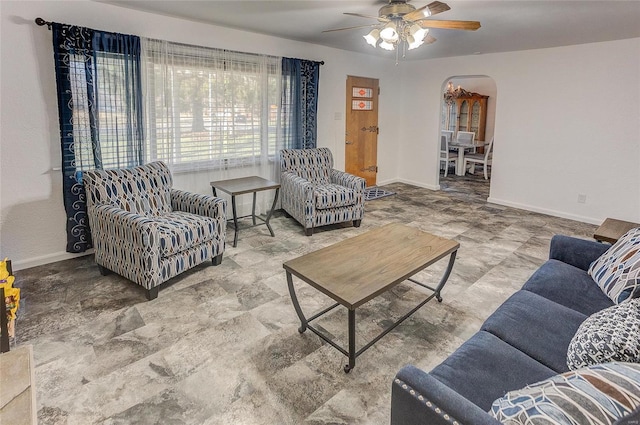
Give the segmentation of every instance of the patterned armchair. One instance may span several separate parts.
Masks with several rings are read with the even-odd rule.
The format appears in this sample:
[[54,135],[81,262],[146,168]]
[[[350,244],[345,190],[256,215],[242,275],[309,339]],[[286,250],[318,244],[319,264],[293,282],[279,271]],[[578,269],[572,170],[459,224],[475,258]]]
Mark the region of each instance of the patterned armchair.
[[181,273],[209,259],[216,265],[220,264],[225,246],[226,226],[226,201],[219,198],[172,189],[172,175],[163,162],[153,162],[148,164],[128,169],[100,170],[84,172],[83,179],[87,197],[88,218],[95,250],[95,258],[103,275],[113,271],[144,287],[149,300],[156,298],[160,284]]
[[344,222],[353,221],[354,227],[359,227],[364,214],[364,191],[366,184],[364,179],[344,172],[333,169],[333,158],[331,152],[328,148],[316,148],[312,149],[286,149],[281,151],[281,207],[304,227],[307,236],[311,236],[315,227]]

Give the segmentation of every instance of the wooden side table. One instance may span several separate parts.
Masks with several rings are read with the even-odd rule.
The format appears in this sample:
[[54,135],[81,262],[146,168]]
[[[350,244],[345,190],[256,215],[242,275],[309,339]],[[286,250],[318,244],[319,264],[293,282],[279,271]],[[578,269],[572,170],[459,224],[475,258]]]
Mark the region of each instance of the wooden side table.
[[[252,215],[253,225],[265,224],[273,238],[275,235],[269,223],[272,214],[276,206],[280,185],[281,184],[256,176],[247,177],[210,182],[214,196],[217,196],[217,189],[231,195],[233,220],[234,226],[234,238],[233,247],[237,247],[238,233],[239,229],[238,222],[238,218],[250,217],[248,216],[237,217],[236,196],[249,193],[253,193]],[[275,189],[275,194],[271,210],[267,213],[266,220],[255,215],[257,192],[271,189]],[[256,219],[263,221],[263,223],[257,223]]]
[[640,227],[639,223],[630,222],[611,218],[606,218],[605,220],[596,230],[593,237],[600,242],[605,242],[614,243],[628,231],[636,227]]

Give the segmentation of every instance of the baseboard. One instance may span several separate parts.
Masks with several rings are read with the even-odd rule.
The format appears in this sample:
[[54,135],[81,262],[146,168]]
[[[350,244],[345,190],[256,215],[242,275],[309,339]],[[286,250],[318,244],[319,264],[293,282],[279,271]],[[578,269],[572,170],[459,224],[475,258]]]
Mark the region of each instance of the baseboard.
[[59,261],[67,260],[93,254],[95,250],[91,249],[79,254],[74,254],[66,252],[59,252],[46,255],[38,257],[34,257],[30,258],[24,260],[12,261],[12,266],[14,271],[18,270],[22,270],[47,264],[52,263]]
[[389,180],[378,182],[376,186],[381,186],[390,184],[395,183],[402,183],[423,188],[436,191],[441,189],[439,185],[427,185],[423,183],[413,181],[405,179],[392,179],[390,180]]
[[492,197],[489,197],[486,202],[506,206],[553,216],[586,223],[598,225],[602,223],[603,219],[599,219],[571,214],[565,212],[523,204],[503,200]]

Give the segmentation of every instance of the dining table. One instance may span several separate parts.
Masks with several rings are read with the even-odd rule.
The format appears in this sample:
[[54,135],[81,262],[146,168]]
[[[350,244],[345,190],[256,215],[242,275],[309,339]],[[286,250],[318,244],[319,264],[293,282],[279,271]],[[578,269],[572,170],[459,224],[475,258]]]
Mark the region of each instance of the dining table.
[[453,148],[457,149],[458,153],[458,158],[456,162],[456,170],[455,174],[458,176],[465,176],[464,155],[466,150],[476,149],[482,147],[486,146],[490,143],[483,141],[475,141],[472,143],[464,143],[453,141],[449,143],[449,148]]

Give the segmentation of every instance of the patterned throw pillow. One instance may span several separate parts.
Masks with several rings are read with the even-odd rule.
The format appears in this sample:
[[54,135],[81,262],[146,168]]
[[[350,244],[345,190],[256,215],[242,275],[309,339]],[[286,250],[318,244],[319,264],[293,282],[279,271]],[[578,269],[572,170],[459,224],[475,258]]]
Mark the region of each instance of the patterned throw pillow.
[[569,344],[567,352],[567,365],[570,370],[574,370],[586,366],[612,361],[622,361],[640,363],[640,297],[627,302],[612,306],[596,313],[587,318],[580,326]]
[[634,298],[640,296],[640,227],[630,230],[624,235],[603,254],[591,264],[588,270],[589,274],[609,298],[616,304],[620,303],[630,298]]
[[493,402],[490,413],[494,418],[507,425],[530,424],[579,425],[594,425],[611,424],[628,415],[640,406],[640,364],[614,362],[592,366],[575,371],[567,372],[528,386],[523,389],[511,392]]

